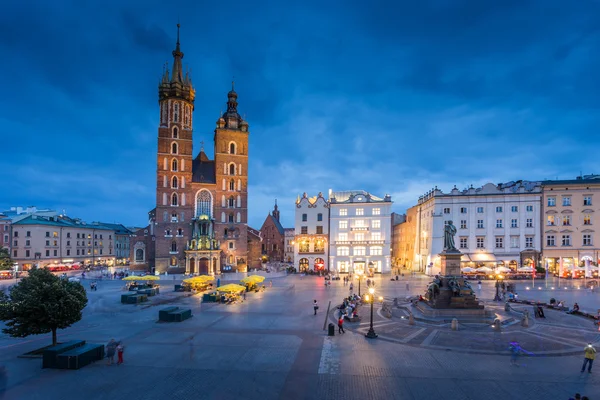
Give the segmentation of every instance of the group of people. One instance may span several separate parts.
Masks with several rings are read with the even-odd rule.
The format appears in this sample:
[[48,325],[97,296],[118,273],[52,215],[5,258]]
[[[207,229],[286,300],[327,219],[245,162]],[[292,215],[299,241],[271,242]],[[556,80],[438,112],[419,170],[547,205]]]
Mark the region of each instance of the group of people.
[[115,341],[115,339],[111,339],[106,346],[107,365],[112,365],[114,362],[114,357],[117,353],[118,359],[116,364],[119,365],[123,363],[123,359],[124,347],[122,341]]
[[339,313],[341,318],[347,317],[349,319],[357,317],[357,308],[361,300],[359,296],[355,294],[353,294],[345,298],[344,298],[342,303],[339,307]]
[[90,290],[95,291],[97,291],[97,283],[96,281],[92,281],[90,284]]

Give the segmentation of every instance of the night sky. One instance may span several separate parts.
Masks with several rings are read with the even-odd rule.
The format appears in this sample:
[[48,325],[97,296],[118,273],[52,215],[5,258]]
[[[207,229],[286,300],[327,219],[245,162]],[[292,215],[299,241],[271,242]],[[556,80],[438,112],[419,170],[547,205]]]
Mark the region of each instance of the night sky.
[[211,157],[213,131],[235,76],[240,112],[250,124],[249,225],[259,228],[277,197],[284,226],[292,226],[295,197],[305,191],[312,196],[320,191],[365,189],[378,196],[392,194],[395,212],[402,212],[436,184],[442,190],[514,180],[569,179],[581,174],[600,173],[596,152],[600,122],[600,3],[593,1],[524,0],[352,1],[253,2],[245,1],[62,1],[52,2],[12,1],[0,12],[0,40],[2,84],[0,175],[0,210],[20,204],[64,210],[72,217],[142,226],[155,203],[158,104],[157,87],[166,60],[171,64],[178,17],[181,24],[181,47],[196,90],[194,129],[196,154],[203,139]]

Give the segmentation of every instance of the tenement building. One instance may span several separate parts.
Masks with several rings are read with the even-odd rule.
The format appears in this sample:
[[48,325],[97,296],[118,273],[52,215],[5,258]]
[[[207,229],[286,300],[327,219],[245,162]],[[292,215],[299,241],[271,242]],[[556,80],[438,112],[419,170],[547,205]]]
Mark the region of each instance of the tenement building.
[[330,220],[330,239],[329,248],[331,269],[339,273],[353,273],[360,271],[370,275],[377,273],[391,273],[391,213],[392,201],[391,196],[387,195],[382,199],[365,191],[359,191],[329,192]]
[[61,216],[42,216],[33,214],[12,223],[12,238],[11,255],[19,270],[28,270],[34,267],[40,268],[45,267],[83,265],[114,265],[115,259],[114,247],[115,239],[115,231],[110,228],[101,225],[87,224],[79,220]]
[[597,266],[599,258],[600,230],[596,231],[600,224],[600,175],[579,176],[573,180],[542,181],[543,199],[542,203],[544,244],[543,249],[543,265],[552,273],[562,272],[563,277],[571,276],[574,270],[577,271],[577,267],[583,267],[587,261],[588,266]]
[[308,197],[307,193],[303,193],[302,197],[298,197],[296,201],[294,251],[295,268],[301,272],[306,272],[310,271],[317,272],[325,271],[331,269],[328,260],[329,208],[329,204],[321,192],[315,197]]
[[284,261],[287,263],[294,263],[294,255],[295,233],[295,228],[284,228],[285,251],[284,256]]
[[451,220],[457,231],[455,238],[456,246],[463,254],[461,266],[474,268],[486,266],[492,269],[502,265],[514,270],[521,266],[534,266],[539,262],[541,253],[540,217],[541,213],[542,186],[539,182],[517,181],[496,185],[489,183],[479,188],[457,189],[456,186],[447,194],[436,188],[419,198],[416,208],[416,231],[417,239],[413,262],[413,270],[424,270],[429,274],[437,274],[440,270],[440,261],[439,254],[443,249],[443,241],[444,225]]
[[[193,117],[195,94],[190,75],[183,71],[182,63],[183,53],[179,47],[179,25],[172,70],[166,69],[158,86],[159,114],[156,193],[156,208],[152,211],[150,222],[152,229],[146,228],[154,243],[154,252],[148,252],[147,238],[141,237],[131,244],[134,262],[159,272],[180,272],[206,274],[219,273],[222,269],[246,271],[248,258],[247,209],[248,161],[248,145],[249,125],[238,113],[238,96],[233,86],[227,95],[227,111],[217,120],[213,138],[214,142],[214,158],[210,159],[202,147],[194,157],[193,142]],[[136,255],[145,255],[145,260],[137,260]],[[146,250],[137,253],[143,246]]]

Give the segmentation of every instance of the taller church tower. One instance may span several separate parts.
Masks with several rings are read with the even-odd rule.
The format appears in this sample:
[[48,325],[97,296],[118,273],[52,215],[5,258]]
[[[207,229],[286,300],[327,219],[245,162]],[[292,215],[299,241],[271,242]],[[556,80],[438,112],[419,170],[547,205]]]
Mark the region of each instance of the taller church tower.
[[167,66],[158,87],[160,112],[158,135],[156,209],[154,225],[155,243],[155,267],[157,272],[176,267],[185,268],[185,260],[186,238],[190,236],[190,220],[193,215],[194,201],[191,189],[193,153],[192,146],[192,118],[194,107],[195,91],[188,73],[183,74],[182,59],[184,55],[180,48],[178,26],[176,47],[172,54],[174,59],[171,74]]

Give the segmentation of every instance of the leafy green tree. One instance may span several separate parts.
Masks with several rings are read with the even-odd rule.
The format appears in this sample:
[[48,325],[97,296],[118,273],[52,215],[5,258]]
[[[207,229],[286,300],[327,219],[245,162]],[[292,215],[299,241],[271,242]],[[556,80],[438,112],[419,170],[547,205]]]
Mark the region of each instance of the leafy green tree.
[[29,271],[29,276],[24,278],[10,290],[9,296],[1,292],[0,297],[0,320],[5,321],[7,327],[1,331],[15,337],[21,337],[52,332],[52,344],[57,345],[56,331],[70,326],[82,318],[82,311],[87,304],[87,297],[84,287],[78,282],[71,282],[61,279],[45,269],[34,269]]
[[4,248],[0,248],[0,270],[9,270],[13,268],[14,263],[10,256],[9,250]]

